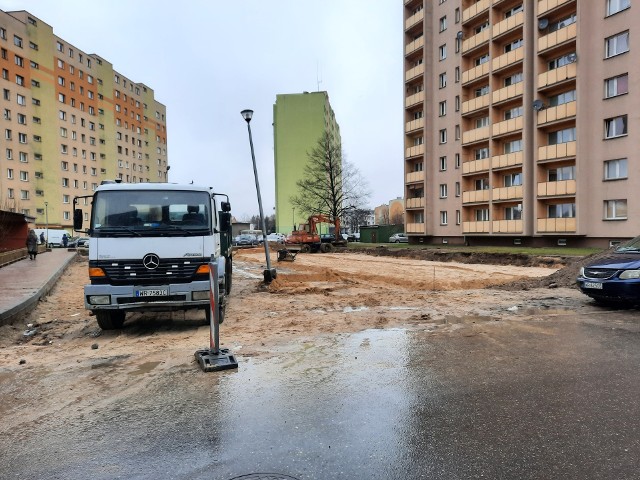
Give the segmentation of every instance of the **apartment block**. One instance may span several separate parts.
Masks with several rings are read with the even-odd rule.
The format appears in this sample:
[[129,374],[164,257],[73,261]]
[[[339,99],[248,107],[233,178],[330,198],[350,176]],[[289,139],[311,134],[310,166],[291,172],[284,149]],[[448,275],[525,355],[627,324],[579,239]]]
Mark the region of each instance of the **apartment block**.
[[631,47],[630,39],[639,28],[640,12],[629,0],[404,0],[404,31],[405,191],[406,229],[411,242],[442,243],[595,246],[603,247],[640,234],[640,155],[636,146],[640,141],[640,117],[633,113],[640,108],[640,90],[634,90],[640,78],[640,49]]
[[[0,209],[18,212],[35,218],[36,227],[71,228],[73,224],[73,197],[92,194],[102,180],[118,178],[125,182],[158,182],[167,180],[168,161],[167,150],[166,107],[155,100],[153,90],[144,84],[135,82],[115,70],[110,62],[95,54],[88,54],[53,33],[53,28],[26,11],[0,12],[0,60],[2,101],[0,157]],[[87,197],[79,205],[88,221],[90,201]]]
[[326,91],[306,92],[296,94],[277,94],[273,110],[274,147],[276,228],[278,232],[288,234],[298,225],[306,221],[307,217],[303,212],[297,211],[290,201],[291,197],[299,194],[296,182],[304,178],[305,167],[308,163],[308,153],[313,150],[324,133],[329,131],[340,143],[340,131]]

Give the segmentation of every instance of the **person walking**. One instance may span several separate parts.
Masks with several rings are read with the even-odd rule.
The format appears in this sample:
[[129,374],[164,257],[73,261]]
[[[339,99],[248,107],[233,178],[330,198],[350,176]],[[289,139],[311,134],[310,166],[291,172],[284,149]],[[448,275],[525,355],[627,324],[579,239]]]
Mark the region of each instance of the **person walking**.
[[33,229],[29,229],[28,234],[26,241],[26,244],[30,259],[31,260],[36,260],[37,255],[38,251],[38,237]]
[[63,234],[62,239],[63,247],[66,248],[67,248],[68,242],[68,238],[66,234],[67,233]]
[[41,232],[40,237],[40,242],[41,244],[45,244],[46,240],[45,237],[44,232]]

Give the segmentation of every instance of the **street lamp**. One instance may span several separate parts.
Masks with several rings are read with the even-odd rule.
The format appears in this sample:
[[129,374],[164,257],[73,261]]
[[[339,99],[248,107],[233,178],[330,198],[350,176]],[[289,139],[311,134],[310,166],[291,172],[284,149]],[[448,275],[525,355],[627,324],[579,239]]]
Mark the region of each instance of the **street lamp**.
[[256,164],[253,144],[252,139],[252,134],[250,126],[250,122],[252,118],[253,111],[249,109],[244,109],[241,114],[247,123],[250,145],[257,194],[263,239],[263,243],[265,251],[267,269],[263,272],[264,276],[264,282],[269,283],[276,278],[276,270],[271,268],[270,257],[268,242],[266,238],[266,229],[263,211]]
[[45,201],[45,218],[46,228],[46,232],[45,249],[48,248],[48,206],[48,202]]

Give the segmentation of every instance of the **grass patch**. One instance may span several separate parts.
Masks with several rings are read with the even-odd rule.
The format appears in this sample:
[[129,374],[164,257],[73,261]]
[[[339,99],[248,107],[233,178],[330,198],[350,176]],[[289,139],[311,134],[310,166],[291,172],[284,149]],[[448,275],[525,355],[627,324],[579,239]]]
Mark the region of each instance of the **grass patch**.
[[596,248],[579,248],[557,247],[534,247],[512,246],[475,246],[445,245],[429,245],[419,244],[415,245],[405,244],[375,243],[369,243],[353,242],[348,244],[348,248],[354,250],[370,248],[375,248],[383,246],[390,249],[416,249],[449,250],[453,252],[467,252],[498,253],[523,254],[542,256],[574,256],[581,257],[590,255],[602,251],[602,249]]

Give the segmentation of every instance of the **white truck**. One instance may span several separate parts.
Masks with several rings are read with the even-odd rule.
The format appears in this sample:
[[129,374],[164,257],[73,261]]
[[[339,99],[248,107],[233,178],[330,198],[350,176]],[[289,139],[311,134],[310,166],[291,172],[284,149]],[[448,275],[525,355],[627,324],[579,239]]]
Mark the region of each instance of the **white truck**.
[[[231,289],[232,261],[230,204],[226,195],[214,193],[209,187],[163,183],[140,183],[130,184],[106,181],[102,183],[92,196],[74,197],[74,229],[89,236],[89,284],[84,287],[84,307],[94,312],[99,326],[105,330],[121,328],[127,312],[140,311],[204,310],[208,321],[210,298],[209,264],[214,261],[218,266],[220,322],[223,318],[226,297]],[[91,215],[88,229],[83,229],[83,210],[77,207],[80,199],[91,199]],[[217,201],[224,196],[227,201]]]

